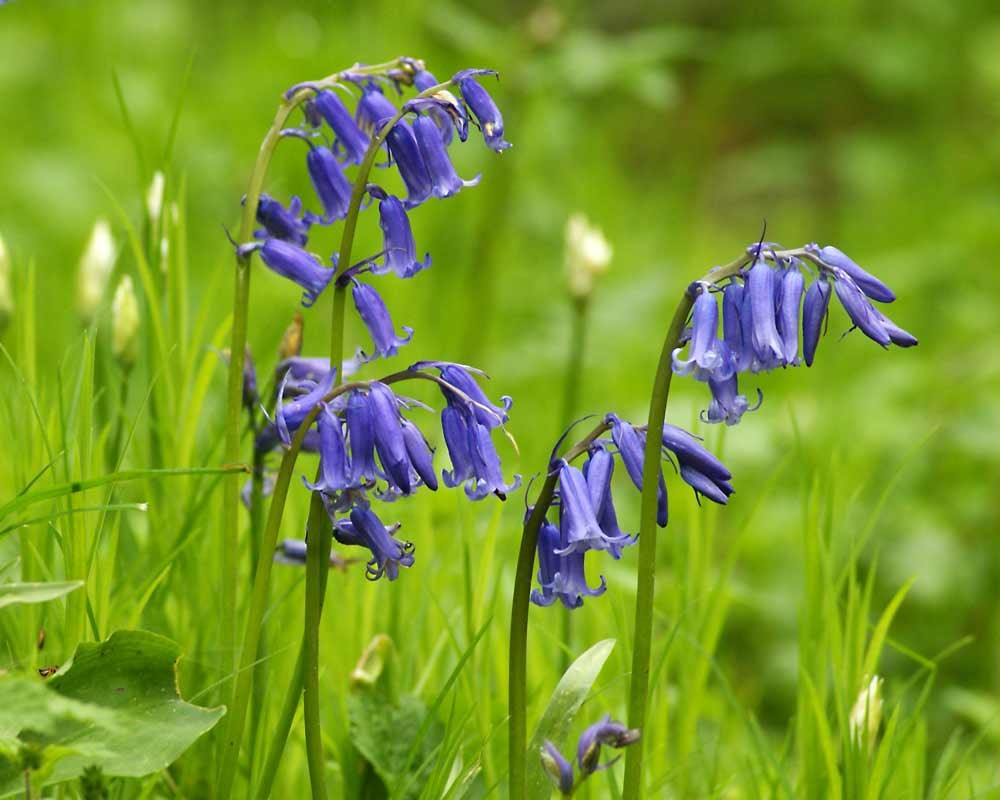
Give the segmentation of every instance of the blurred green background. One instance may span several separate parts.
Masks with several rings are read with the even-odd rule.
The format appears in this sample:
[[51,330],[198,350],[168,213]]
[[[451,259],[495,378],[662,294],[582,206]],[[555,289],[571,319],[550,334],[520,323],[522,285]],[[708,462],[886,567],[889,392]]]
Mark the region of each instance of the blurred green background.
[[[81,327],[75,312],[76,265],[96,216],[111,218],[119,243],[125,238],[104,185],[136,219],[153,169],[164,168],[175,193],[183,180],[192,275],[190,297],[196,308],[209,304],[210,331],[225,320],[231,300],[231,252],[222,227],[233,228],[260,138],[269,126],[280,91],[356,62],[379,62],[403,53],[422,58],[440,78],[469,65],[500,70],[500,84],[488,84],[504,113],[511,149],[498,157],[474,141],[454,152],[463,178],[482,171],[482,184],[454,199],[430,202],[411,215],[420,252],[430,250],[434,267],[407,283],[379,283],[397,321],[418,332],[395,362],[440,358],[473,363],[490,371],[492,393],[515,397],[511,426],[521,455],[504,450],[506,462],[528,478],[542,466],[564,421],[557,417],[569,342],[570,308],[563,271],[563,231],[568,215],[580,210],[604,230],[615,251],[611,271],[599,280],[587,333],[579,411],[643,418],[663,332],[682,287],[757,239],[765,219],[768,236],[790,248],[808,242],[837,245],[895,289],[897,322],[920,338],[920,347],[885,351],[855,332],[837,307],[813,367],[780,372],[743,382],[746,391],[760,386],[765,404],[722,436],[711,428],[708,439],[721,448],[738,488],[729,509],[711,512],[723,555],[758,497],[765,497],[746,534],[727,590],[732,595],[716,661],[747,709],[778,731],[794,711],[799,598],[802,590],[802,491],[817,474],[836,505],[844,530],[860,529],[892,484],[861,562],[878,563],[877,607],[910,577],[917,577],[892,631],[892,641],[929,658],[969,635],[973,641],[943,662],[930,708],[932,740],[943,741],[956,728],[1000,745],[1000,10],[993,2],[364,3],[17,0],[0,8],[0,230],[20,270],[32,259],[37,266],[40,366],[59,364]],[[475,555],[481,531],[495,521],[490,502],[458,511],[454,496],[422,497],[392,507],[417,545],[418,564],[396,583],[365,589],[369,602],[431,594],[441,615],[461,598],[462,539]],[[253,275],[250,340],[261,370],[271,367],[281,333],[295,310],[298,290],[260,268]],[[619,564],[600,566],[610,583],[608,595],[575,612],[575,650],[611,634],[631,615],[633,552]],[[503,507],[493,567],[496,581],[495,623],[504,625],[523,499],[519,493]],[[286,199],[293,191],[315,205],[303,170],[302,148],[281,147],[265,188]],[[555,660],[559,612],[555,608],[533,612],[533,666]],[[667,417],[683,426],[708,404],[703,385],[676,380]],[[202,414],[203,453],[221,438],[224,377],[220,366]],[[329,308],[306,310],[306,352],[320,355],[326,343]],[[378,626],[369,615],[339,656],[348,668]],[[694,503],[678,504],[665,540],[690,533]],[[378,230],[372,214],[363,216],[357,254],[378,250]],[[115,96],[116,71],[141,148],[138,158]],[[889,676],[908,674],[908,659],[890,648],[880,669]],[[184,92],[176,143],[162,162],[175,105]],[[355,623],[326,616],[331,646]],[[623,523],[635,528],[638,503],[623,492]],[[312,241],[316,252],[332,252],[336,234],[324,231]],[[664,547],[661,581],[680,580]],[[184,641],[193,658],[206,658],[208,644]],[[397,632],[412,622],[393,599]],[[348,342],[366,340],[352,321]],[[116,268],[132,269],[127,250]],[[537,675],[549,689],[558,675]]]

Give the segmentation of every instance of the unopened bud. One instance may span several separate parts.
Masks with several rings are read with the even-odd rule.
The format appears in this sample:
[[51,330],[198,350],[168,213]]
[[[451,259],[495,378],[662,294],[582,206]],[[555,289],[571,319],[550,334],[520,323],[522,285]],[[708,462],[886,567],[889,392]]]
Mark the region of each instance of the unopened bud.
[[121,280],[117,287],[113,298],[111,310],[112,327],[111,334],[111,345],[112,353],[124,369],[128,369],[133,366],[137,357],[140,321],[139,309],[131,278],[127,274]]
[[109,224],[103,219],[97,219],[79,264],[78,275],[78,310],[85,324],[92,322],[106,290],[115,262],[115,244]]
[[873,749],[882,718],[882,700],[881,689],[883,681],[876,674],[860,692],[849,716],[849,724],[851,737],[854,742],[860,745],[865,744],[869,750]]
[[368,688],[375,686],[384,671],[388,657],[393,645],[392,641],[386,634],[377,634],[366,648],[350,676],[351,685],[353,689]]
[[550,741],[546,740],[540,750],[540,759],[544,770],[563,796],[569,796],[572,792],[574,784],[573,766]]
[[607,271],[612,255],[612,248],[599,228],[593,226],[583,214],[578,213],[571,216],[567,222],[565,233],[565,257],[566,273],[569,291],[575,299],[584,300],[591,294],[595,277]]
[[164,197],[165,181],[165,175],[160,171],[156,171],[153,176],[146,195],[146,205],[148,214],[151,221],[154,225],[158,222],[162,211]]
[[6,328],[13,310],[13,299],[11,281],[11,261],[5,243],[0,236],[0,334]]

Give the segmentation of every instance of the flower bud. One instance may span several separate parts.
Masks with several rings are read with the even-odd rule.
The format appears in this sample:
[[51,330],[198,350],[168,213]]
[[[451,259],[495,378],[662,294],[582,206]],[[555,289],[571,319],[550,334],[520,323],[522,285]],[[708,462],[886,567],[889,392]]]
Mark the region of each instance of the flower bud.
[[883,680],[875,674],[865,687],[860,692],[849,716],[849,727],[852,740],[859,745],[866,745],[870,752],[874,747],[876,738],[881,721],[882,713],[882,698],[881,689]]
[[569,218],[565,231],[565,254],[566,274],[570,293],[576,300],[584,300],[591,294],[595,277],[607,271],[612,255],[612,248],[599,228],[592,226],[584,214],[576,213]]
[[79,264],[77,301],[79,312],[85,324],[92,322],[105,291],[113,269],[116,258],[115,250],[116,246],[108,222],[103,219],[97,219]]
[[13,310],[13,302],[11,282],[11,262],[4,240],[0,236],[0,334],[6,328]]
[[156,171],[153,176],[146,195],[146,207],[151,222],[156,225],[159,221],[163,205],[165,185],[165,177],[162,171]]
[[137,357],[140,319],[138,305],[131,278],[128,274],[120,280],[112,301],[111,312],[112,323],[111,340],[112,353],[122,367],[128,369],[133,366]]

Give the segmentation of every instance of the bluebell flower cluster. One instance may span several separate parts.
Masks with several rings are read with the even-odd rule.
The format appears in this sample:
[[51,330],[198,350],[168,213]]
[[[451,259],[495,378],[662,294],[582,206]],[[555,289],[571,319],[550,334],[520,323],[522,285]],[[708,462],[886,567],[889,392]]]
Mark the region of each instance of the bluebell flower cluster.
[[[811,366],[827,317],[832,288],[855,328],[883,347],[893,344],[904,348],[917,345],[917,339],[894,323],[872,303],[892,303],[896,298],[891,289],[835,247],[811,244],[797,250],[783,251],[776,243],[759,243],[748,248],[748,263],[721,288],[707,282],[692,284],[688,291],[696,293],[687,334],[687,357],[683,357],[683,346],[673,352],[673,372],[708,383],[712,401],[702,415],[703,422],[737,424],[745,413],[760,407],[760,390],[754,406],[739,390],[738,373],[763,373],[779,367]],[[806,273],[811,273],[810,264],[816,271],[815,278],[806,289]],[[720,336],[719,312],[720,298],[722,315]]]
[[[371,507],[371,497],[387,503],[416,492],[421,486],[435,492],[440,485],[433,463],[434,452],[419,426],[403,413],[421,404],[397,394],[389,385],[377,380],[358,382],[350,390],[329,399],[335,374],[322,360],[295,358],[281,364],[284,370],[274,421],[257,436],[256,447],[264,451],[289,444],[313,408],[319,408],[314,428],[306,431],[302,448],[319,454],[319,467],[315,481],[303,480],[308,489],[319,492],[334,524],[334,536],[340,544],[366,546],[373,554],[366,573],[370,579],[398,577],[400,567],[410,567],[414,562],[413,545],[391,536],[399,527],[381,524]],[[504,397],[502,406],[491,403],[473,376],[475,369],[447,362],[424,362],[412,365],[406,373],[430,376],[435,369],[441,377],[437,382],[447,402],[441,414],[441,428],[453,469],[440,471],[446,487],[464,484],[469,499],[480,500],[492,494],[502,499],[520,484],[520,475],[507,482],[490,433],[505,423],[511,399]],[[298,377],[294,394],[287,394],[290,378],[297,371],[319,378]],[[337,517],[348,512],[350,523]]]
[[609,713],[602,719],[588,727],[583,733],[578,741],[576,756],[576,765],[580,775],[575,775],[573,762],[565,757],[551,741],[546,740],[541,749],[540,755],[543,768],[558,790],[565,797],[571,796],[581,782],[597,771],[607,769],[621,757],[617,756],[601,764],[601,747],[609,747],[615,749],[623,749],[639,740],[641,733],[638,729],[628,729],[623,723],[612,721]]
[[[607,589],[603,576],[597,586],[590,586],[585,577],[584,558],[589,551],[606,551],[614,560],[621,558],[623,549],[636,541],[636,535],[623,532],[619,525],[612,495],[612,479],[617,456],[631,481],[641,491],[643,483],[643,464],[647,429],[629,423],[612,413],[605,416],[605,428],[610,431],[610,439],[598,438],[589,444],[582,470],[562,458],[552,466],[559,476],[552,507],[558,512],[558,525],[545,519],[539,530],[537,549],[539,562],[538,579],[540,588],[532,592],[531,599],[536,605],[550,606],[558,600],[569,610],[581,607],[584,597],[598,596]],[[661,433],[661,452],[675,467],[682,480],[694,490],[696,495],[724,505],[734,491],[729,470],[691,434],[671,424],[665,424]],[[658,477],[658,525],[666,526],[668,519],[666,482],[661,468]]]
[[[313,202],[295,197],[286,205],[264,193],[257,203],[255,241],[237,246],[244,258],[256,251],[265,266],[302,287],[302,305],[312,306],[331,284],[350,290],[356,310],[373,343],[341,366],[345,379],[373,361],[393,357],[413,338],[413,328],[396,324],[385,301],[370,279],[390,274],[407,280],[432,265],[429,253],[419,254],[408,214],[432,197],[448,198],[478,183],[481,176],[463,180],[450,160],[449,145],[468,140],[470,127],[479,127],[486,145],[497,153],[507,148],[502,115],[479,79],[494,72],[465,69],[443,85],[418,60],[402,59],[400,67],[379,78],[354,72],[340,73],[340,83],[299,84],[287,94],[308,92],[302,125],[282,131],[282,137],[299,139],[308,146],[304,164],[315,195]],[[335,540],[346,546],[365,548],[370,554],[367,577],[395,580],[401,569],[414,564],[414,545],[395,537],[399,526],[384,524],[372,507],[372,500],[393,501],[423,489],[438,490],[433,448],[409,412],[423,405],[395,392],[395,380],[418,377],[437,382],[445,399],[440,426],[452,467],[439,472],[446,487],[462,486],[470,499],[503,498],[520,485],[520,476],[505,479],[493,438],[508,420],[509,397],[498,406],[489,400],[476,379],[477,369],[448,362],[423,362],[385,381],[354,378],[350,384],[334,392],[339,378],[327,359],[302,357],[297,351],[277,365],[273,395],[262,399],[274,412],[256,430],[255,449],[259,462],[275,449],[289,446],[308,418],[310,425],[302,434],[302,450],[319,454],[319,467],[313,480],[302,479],[309,490],[319,493],[330,516]],[[359,212],[377,204],[383,249],[354,264],[339,264],[337,254],[325,259],[308,250],[312,227],[333,225],[346,218],[360,198]],[[400,197],[367,172],[373,166],[398,175],[406,192]],[[304,545],[288,539],[279,553],[280,560],[298,564]],[[402,95],[412,86],[420,93],[407,100]],[[348,107],[352,96],[358,97],[353,111]],[[356,179],[350,170],[361,167]]]

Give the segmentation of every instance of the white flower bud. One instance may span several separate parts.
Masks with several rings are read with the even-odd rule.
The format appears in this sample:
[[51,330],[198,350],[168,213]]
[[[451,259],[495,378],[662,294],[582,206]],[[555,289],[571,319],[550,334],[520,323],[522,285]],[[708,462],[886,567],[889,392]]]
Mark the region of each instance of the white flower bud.
[[858,744],[866,744],[870,751],[874,748],[876,737],[880,726],[882,714],[882,700],[881,689],[883,680],[875,675],[861,691],[850,713],[849,720],[851,739]]
[[608,269],[612,255],[612,248],[599,228],[593,226],[583,214],[578,213],[571,216],[567,222],[565,233],[565,263],[569,291],[575,299],[584,300],[591,294],[595,277]]
[[79,313],[86,324],[92,322],[103,297],[116,260],[116,246],[108,222],[103,219],[97,219],[79,264],[77,301]]
[[4,240],[0,236],[0,333],[6,328],[13,310],[13,299],[11,281],[11,261]]
[[125,369],[133,367],[137,356],[140,320],[139,309],[131,277],[125,274],[118,285],[112,301],[111,314],[112,319],[111,342],[112,354]]
[[158,221],[160,217],[163,205],[165,184],[165,175],[160,171],[155,171],[146,195],[146,205],[150,220],[155,225]]

